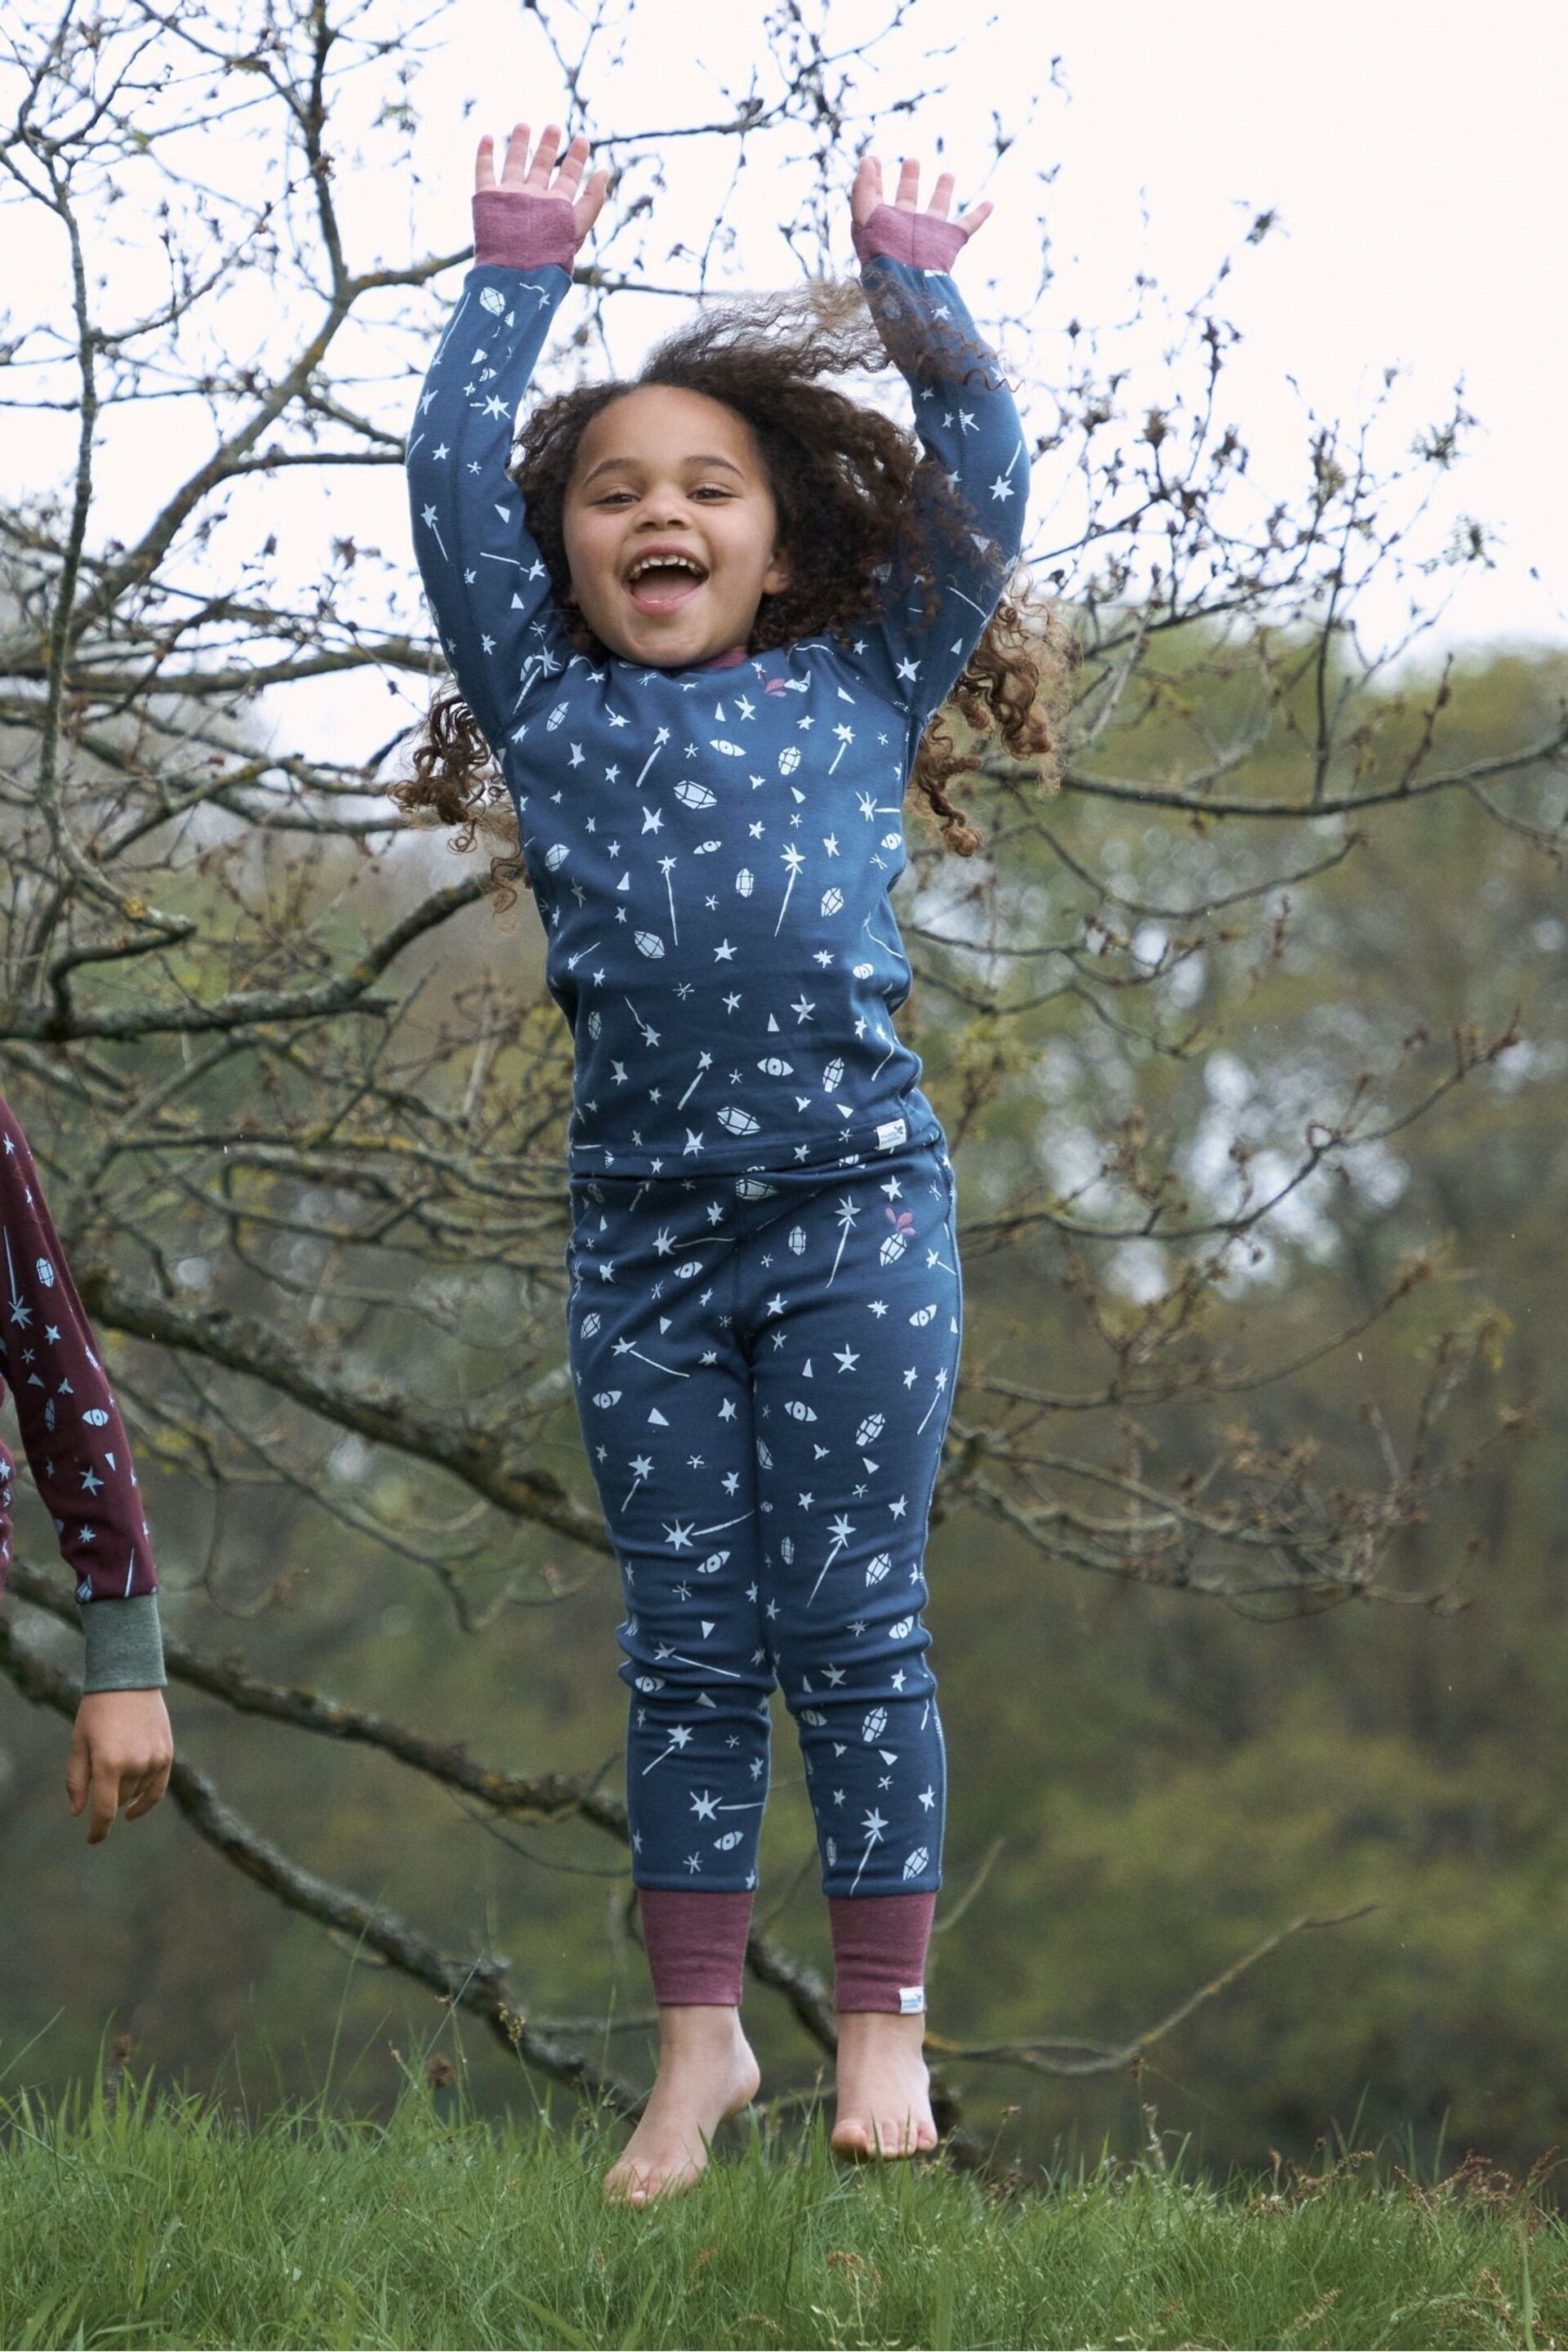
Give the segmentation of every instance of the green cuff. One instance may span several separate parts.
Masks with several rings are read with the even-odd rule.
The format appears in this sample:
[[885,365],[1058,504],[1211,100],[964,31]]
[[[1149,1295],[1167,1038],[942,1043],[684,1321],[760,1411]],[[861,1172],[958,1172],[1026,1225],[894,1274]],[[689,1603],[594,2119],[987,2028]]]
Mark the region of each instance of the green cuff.
[[167,1682],[156,1593],[121,1599],[107,1599],[79,1605],[86,1643],[83,1695],[107,1691],[138,1690],[163,1687]]

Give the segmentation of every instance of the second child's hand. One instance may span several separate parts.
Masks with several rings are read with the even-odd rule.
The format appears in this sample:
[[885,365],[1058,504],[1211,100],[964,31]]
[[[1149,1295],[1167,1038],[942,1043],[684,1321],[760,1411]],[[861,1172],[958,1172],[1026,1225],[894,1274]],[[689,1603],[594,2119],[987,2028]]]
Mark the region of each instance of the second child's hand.
[[[919,192],[921,165],[917,158],[901,159],[896,195],[889,199],[884,195],[881,161],[868,153],[860,160],[851,192],[852,218],[862,226],[883,202],[889,202],[899,210],[920,213]],[[929,204],[923,208],[926,215],[947,224],[955,184],[952,173],[944,171],[939,174]],[[966,242],[990,215],[994,206],[986,199],[963,213],[950,224]]]
[[529,155],[530,126],[519,121],[509,136],[499,181],[495,170],[495,142],[489,133],[480,138],[477,151],[475,189],[483,194],[498,187],[533,198],[563,200],[572,206],[574,227],[578,243],[587,236],[605,202],[609,184],[608,171],[596,171],[584,187],[583,179],[591,151],[587,139],[579,133],[562,152],[563,129],[559,124],[546,123],[531,160]]

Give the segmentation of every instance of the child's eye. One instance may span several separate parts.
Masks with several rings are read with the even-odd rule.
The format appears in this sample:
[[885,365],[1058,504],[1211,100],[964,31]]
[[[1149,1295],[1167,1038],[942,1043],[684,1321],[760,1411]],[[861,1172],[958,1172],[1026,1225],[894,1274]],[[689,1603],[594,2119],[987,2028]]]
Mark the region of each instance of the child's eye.
[[716,485],[700,485],[691,493],[695,499],[725,499],[732,494],[725,486]]

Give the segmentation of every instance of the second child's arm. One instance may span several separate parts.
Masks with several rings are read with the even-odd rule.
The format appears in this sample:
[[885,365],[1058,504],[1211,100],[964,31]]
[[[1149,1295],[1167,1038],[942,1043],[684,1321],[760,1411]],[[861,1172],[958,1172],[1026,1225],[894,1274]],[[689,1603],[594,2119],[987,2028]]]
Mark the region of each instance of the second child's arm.
[[[128,1821],[142,1818],[164,1794],[173,1760],[173,1739],[163,1693],[165,1676],[153,1555],[127,1436],[91,1328],[53,1224],[26,1135],[0,1097],[0,1395],[9,1385],[36,1486],[53,1518],[62,1557],[75,1576],[85,1641],[84,1692],[78,1711],[66,1775],[72,1814],[89,1811],[89,1843],[100,1843],[122,1809]],[[0,1447],[0,1585],[9,1560],[8,1455]]]
[[599,172],[584,185],[588,142],[575,137],[562,152],[560,127],[547,124],[531,160],[529,126],[520,123],[510,134],[498,182],[490,137],[479,142],[474,200],[475,259],[426,377],[407,446],[406,460],[416,558],[444,649],[464,697],[498,754],[530,682],[560,663],[560,635],[552,582],[526,524],[521,496],[508,475],[516,417],[555,310],[572,282],[573,258],[603,205],[608,176]]
[[[976,329],[950,272],[959,252],[993,210],[985,202],[950,220],[953,177],[941,173],[927,208],[919,206],[920,164],[904,160],[894,201],[883,201],[880,163],[868,156],[860,163],[852,195],[854,239],[866,295],[887,349],[909,383],[917,431],[931,470],[927,498],[918,501],[894,562],[880,625],[868,633],[868,653],[887,674],[881,683],[910,711],[911,730],[921,730],[963,673],[1017,561],[1030,479],[1029,454],[1019,415],[994,353]],[[932,599],[920,573],[927,565],[938,593]],[[939,475],[952,497],[942,495],[938,508]]]

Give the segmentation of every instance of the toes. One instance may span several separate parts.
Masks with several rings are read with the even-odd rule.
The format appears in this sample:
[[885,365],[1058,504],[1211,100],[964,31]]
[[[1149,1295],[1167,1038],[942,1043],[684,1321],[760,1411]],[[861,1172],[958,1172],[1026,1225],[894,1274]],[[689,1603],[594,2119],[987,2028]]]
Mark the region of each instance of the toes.
[[658,2196],[693,2188],[704,2168],[687,2161],[664,2170],[652,2167],[626,2167],[624,2161],[605,2175],[603,2185],[609,2200],[643,2206]]
[[848,2161],[860,2162],[902,2158],[929,2152],[938,2145],[939,2137],[932,2120],[909,2116],[899,2121],[889,2118],[840,2117],[829,2137],[832,2150]]

